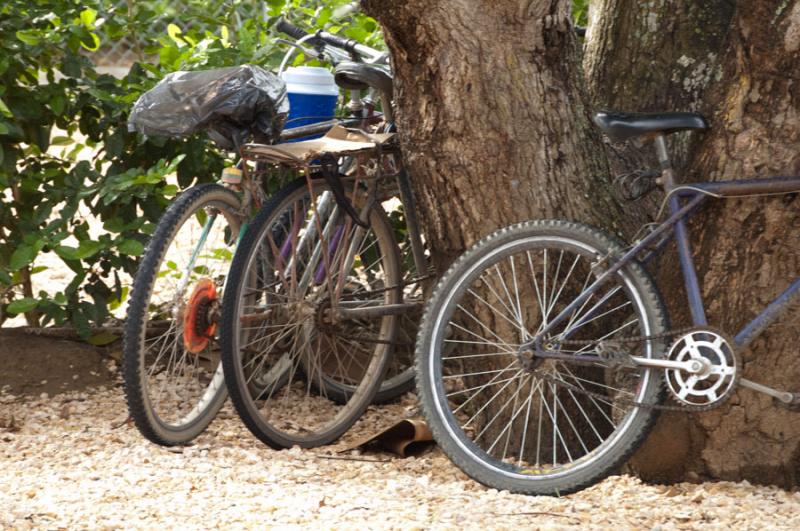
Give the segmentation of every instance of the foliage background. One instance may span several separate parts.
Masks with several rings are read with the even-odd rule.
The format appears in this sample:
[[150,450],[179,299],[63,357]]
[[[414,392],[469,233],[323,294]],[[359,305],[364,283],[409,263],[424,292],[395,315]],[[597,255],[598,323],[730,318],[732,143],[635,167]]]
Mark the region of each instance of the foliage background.
[[[23,312],[30,326],[71,323],[87,339],[93,326],[107,323],[111,310],[123,303],[127,290],[119,272],[134,274],[137,260],[162,211],[180,189],[216,178],[228,157],[202,136],[181,139],[147,138],[127,132],[127,115],[133,102],[167,73],[177,70],[205,69],[248,63],[274,68],[283,54],[270,28],[278,15],[288,12],[297,24],[339,32],[374,45],[381,43],[376,22],[353,12],[341,19],[334,16],[349,2],[310,0],[229,1],[216,3],[216,12],[206,1],[186,0],[178,4],[164,0],[115,2],[92,0],[8,0],[0,8],[0,243],[0,322]],[[99,73],[92,60],[106,49],[124,39],[133,46],[139,59],[122,79]],[[37,284],[35,260],[43,253],[55,253],[75,275],[65,290],[55,292]],[[90,223],[103,224],[99,236],[90,234]],[[166,179],[176,174],[177,186]]]
[[[148,138],[127,131],[127,116],[132,103],[166,74],[178,70],[205,69],[248,63],[275,69],[284,52],[270,26],[284,13],[300,26],[340,33],[375,47],[384,47],[376,21],[348,8],[352,0],[5,0],[0,7],[0,325],[13,315],[24,314],[29,326],[72,324],[83,337],[92,340],[91,327],[107,324],[113,310],[123,304],[128,291],[120,271],[131,276],[161,213],[179,190],[200,182],[214,181],[230,155],[219,151],[203,135],[180,139]],[[43,253],[54,253],[72,271],[73,279],[63,291],[37,285],[36,276],[44,267],[35,264]],[[98,72],[97,61],[110,47],[130,46],[137,60],[122,79]],[[588,0],[574,0],[573,7],[577,22],[585,25]],[[295,64],[306,60],[298,53]]]

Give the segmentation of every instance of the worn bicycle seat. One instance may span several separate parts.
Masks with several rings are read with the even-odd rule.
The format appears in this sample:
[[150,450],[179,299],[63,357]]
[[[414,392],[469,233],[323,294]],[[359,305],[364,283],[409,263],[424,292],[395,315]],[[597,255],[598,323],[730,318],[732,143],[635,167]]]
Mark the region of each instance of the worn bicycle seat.
[[336,67],[334,71],[335,82],[339,87],[350,90],[360,90],[368,88],[374,88],[383,93],[392,94],[392,76],[386,69],[377,66],[360,63],[350,62],[341,62]]
[[594,121],[613,142],[621,142],[633,137],[649,134],[659,133],[666,134],[687,130],[705,130],[709,129],[708,121],[698,113],[682,112],[635,113],[608,111],[600,111],[594,115]]

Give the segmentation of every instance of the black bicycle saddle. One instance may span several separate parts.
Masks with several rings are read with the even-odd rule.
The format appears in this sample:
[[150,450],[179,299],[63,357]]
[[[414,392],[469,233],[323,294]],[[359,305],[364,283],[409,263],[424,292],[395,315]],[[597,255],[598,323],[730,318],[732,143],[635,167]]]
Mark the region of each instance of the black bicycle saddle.
[[633,113],[629,112],[600,111],[594,115],[594,121],[613,142],[620,142],[636,136],[657,133],[667,134],[687,130],[709,130],[708,122],[700,113],[684,112]]
[[342,88],[350,90],[360,90],[368,88],[374,88],[383,93],[392,94],[392,77],[390,72],[386,69],[378,66],[352,62],[340,62],[334,70],[334,76],[336,84]]

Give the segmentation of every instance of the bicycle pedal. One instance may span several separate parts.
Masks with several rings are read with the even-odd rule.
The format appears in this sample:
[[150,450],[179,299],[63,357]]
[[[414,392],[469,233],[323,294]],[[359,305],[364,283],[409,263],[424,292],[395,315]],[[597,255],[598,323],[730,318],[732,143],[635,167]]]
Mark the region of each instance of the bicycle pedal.
[[785,402],[777,398],[772,398],[775,405],[781,408],[796,412],[800,412],[800,393],[791,393],[793,399],[789,402]]

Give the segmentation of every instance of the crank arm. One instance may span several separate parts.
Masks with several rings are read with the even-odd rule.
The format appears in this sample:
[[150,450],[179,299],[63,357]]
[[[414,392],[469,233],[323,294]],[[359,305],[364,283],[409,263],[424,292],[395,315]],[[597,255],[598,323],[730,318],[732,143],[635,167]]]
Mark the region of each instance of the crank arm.
[[744,378],[741,378],[738,383],[742,386],[767,395],[771,396],[781,402],[788,405],[793,405],[798,402],[800,402],[800,396],[796,394],[771,388]]
[[706,367],[700,360],[694,360],[683,362],[661,359],[657,359],[631,356],[630,359],[636,364],[640,366],[647,367],[666,369],[680,370],[692,374],[698,374],[704,371]]

